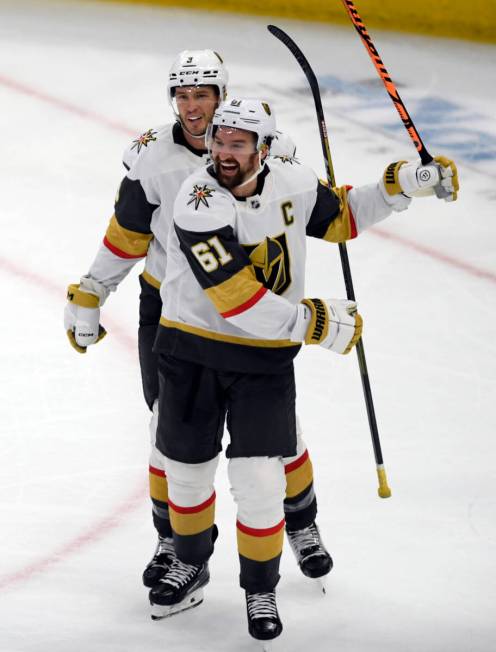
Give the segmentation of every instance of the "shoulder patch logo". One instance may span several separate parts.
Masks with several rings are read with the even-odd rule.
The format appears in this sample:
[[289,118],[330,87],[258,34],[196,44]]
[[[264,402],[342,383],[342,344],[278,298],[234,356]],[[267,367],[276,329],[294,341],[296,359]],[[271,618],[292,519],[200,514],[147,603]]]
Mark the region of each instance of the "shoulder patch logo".
[[157,131],[150,129],[145,132],[138,138],[133,141],[133,145],[130,150],[137,148],[137,153],[140,153],[142,146],[147,147],[151,141],[157,141],[156,137]]
[[194,202],[195,204],[194,208],[197,210],[200,204],[209,207],[207,199],[211,197],[213,192],[215,192],[215,188],[210,188],[205,184],[202,186],[198,185],[194,185],[193,190],[189,195],[192,198],[187,203],[188,206]]
[[257,280],[261,282],[263,286],[269,289],[276,294],[282,295],[292,283],[291,270],[291,264],[286,234],[285,232],[277,236],[266,236],[265,240],[258,244],[252,245],[242,245],[251,260]]

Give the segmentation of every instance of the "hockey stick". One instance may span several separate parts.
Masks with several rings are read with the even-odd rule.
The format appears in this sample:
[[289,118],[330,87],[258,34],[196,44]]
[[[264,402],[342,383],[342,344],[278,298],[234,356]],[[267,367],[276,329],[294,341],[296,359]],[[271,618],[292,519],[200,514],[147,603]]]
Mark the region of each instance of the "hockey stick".
[[396,108],[405,127],[419,154],[422,164],[426,165],[432,162],[433,158],[427,150],[402,100],[394,83],[390,77],[378,52],[352,0],[342,0],[346,10],[368,53],[377,71],[383,82],[387,92]]
[[[312,92],[315,105],[329,188],[336,187],[335,177],[332,162],[328,137],[318,82],[312,68],[299,48],[289,36],[279,28],[273,25],[269,25],[268,30],[285,45],[287,46],[300,65],[309,83]],[[379,483],[378,493],[381,498],[387,498],[392,494],[388,485],[379,437],[364,350],[363,340],[359,339],[356,347],[363,389],[372,441]],[[355,297],[347,249],[345,243],[338,243],[348,300],[355,301]]]

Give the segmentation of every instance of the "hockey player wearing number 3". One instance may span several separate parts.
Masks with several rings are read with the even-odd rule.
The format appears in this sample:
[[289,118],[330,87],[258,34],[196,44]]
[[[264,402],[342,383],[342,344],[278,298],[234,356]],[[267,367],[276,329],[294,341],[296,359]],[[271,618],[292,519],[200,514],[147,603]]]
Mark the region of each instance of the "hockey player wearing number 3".
[[149,594],[155,617],[163,617],[200,603],[209,578],[208,559],[212,555],[215,499],[214,481],[226,413],[230,441],[226,452],[231,490],[238,507],[236,528],[240,567],[240,585],[245,591],[249,633],[261,642],[276,638],[283,631],[275,600],[286,513],[283,507],[286,488],[285,459],[298,453],[293,362],[303,341],[340,354],[349,352],[361,336],[362,321],[352,301],[331,299],[304,299],[305,251],[306,235],[338,243],[349,239],[392,213],[407,208],[414,193],[441,185],[449,199],[455,199],[458,185],[455,163],[443,157],[425,169],[416,162],[391,164],[380,182],[354,189],[343,187],[331,190],[320,182],[311,169],[283,158],[267,160],[276,125],[270,105],[259,100],[231,99],[216,110],[208,140],[213,163],[193,173],[182,185],[174,205],[174,222],[169,237],[167,274],[161,289],[163,309],[156,340],[161,378],[156,446],[166,457],[169,486],[169,510],[177,556],[164,578]]
[[[87,275],[83,276],[79,284],[70,286],[64,321],[69,340],[78,352],[85,353],[87,346],[101,340],[106,332],[99,324],[101,306],[137,262],[145,259],[145,268],[140,277],[141,292],[140,300],[139,353],[145,400],[153,414],[150,426],[151,444],[149,479],[153,521],[158,534],[158,543],[152,559],[143,573],[143,581],[146,587],[154,587],[168,569],[174,553],[169,515],[167,479],[162,457],[155,447],[158,389],[157,356],[152,350],[162,306],[159,291],[160,284],[165,275],[167,234],[172,218],[173,202],[183,180],[206,160],[205,132],[220,101],[225,99],[228,74],[219,56],[211,50],[183,51],[176,59],[169,72],[168,96],[177,119],[176,123],[149,130],[133,143],[123,158],[128,171],[121,184],[112,217],[103,242]],[[304,442],[299,437],[297,452],[286,460],[286,494],[284,502],[288,532],[299,564],[304,574],[319,578],[328,573],[332,566],[332,560],[322,544],[315,522],[317,507],[313,488],[312,467]],[[294,152],[281,149],[282,135],[278,134],[279,153],[290,155]]]

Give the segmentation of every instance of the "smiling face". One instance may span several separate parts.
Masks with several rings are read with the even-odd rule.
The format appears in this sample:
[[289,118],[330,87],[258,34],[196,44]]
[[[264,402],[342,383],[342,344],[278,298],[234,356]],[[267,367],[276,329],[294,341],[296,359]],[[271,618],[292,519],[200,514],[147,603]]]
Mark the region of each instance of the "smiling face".
[[184,86],[175,89],[174,101],[184,130],[186,140],[194,147],[202,150],[205,146],[204,141],[200,137],[204,135],[218,105],[219,99],[217,88],[214,86]]
[[256,149],[256,135],[252,132],[225,126],[218,126],[212,141],[211,153],[219,183],[230,190],[241,184],[252,175],[256,173],[259,167],[259,154]]

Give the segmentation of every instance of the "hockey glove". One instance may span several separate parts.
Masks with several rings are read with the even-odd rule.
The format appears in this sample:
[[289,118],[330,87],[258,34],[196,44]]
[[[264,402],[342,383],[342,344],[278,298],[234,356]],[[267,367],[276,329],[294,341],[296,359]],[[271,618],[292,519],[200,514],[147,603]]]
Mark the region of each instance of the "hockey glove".
[[291,339],[295,341],[304,340],[306,344],[317,344],[329,350],[342,354],[347,354],[356,344],[361,336],[363,325],[362,317],[356,311],[357,307],[355,302],[347,300],[329,299],[325,300],[319,299],[304,299],[299,307],[297,320],[292,330]]
[[382,186],[388,196],[392,197],[401,193],[410,197],[416,197],[436,194],[437,197],[446,201],[455,201],[459,187],[458,174],[456,164],[452,160],[442,156],[437,156],[429,165],[422,165],[418,160],[411,162],[401,161],[390,164],[385,170],[382,181]]
[[73,284],[68,287],[67,298],[68,302],[65,308],[64,315],[64,326],[70,343],[77,352],[85,354],[87,346],[98,342],[105,337],[106,333],[105,329],[99,324],[100,314],[100,296],[95,292],[91,292],[83,288],[78,284]]

